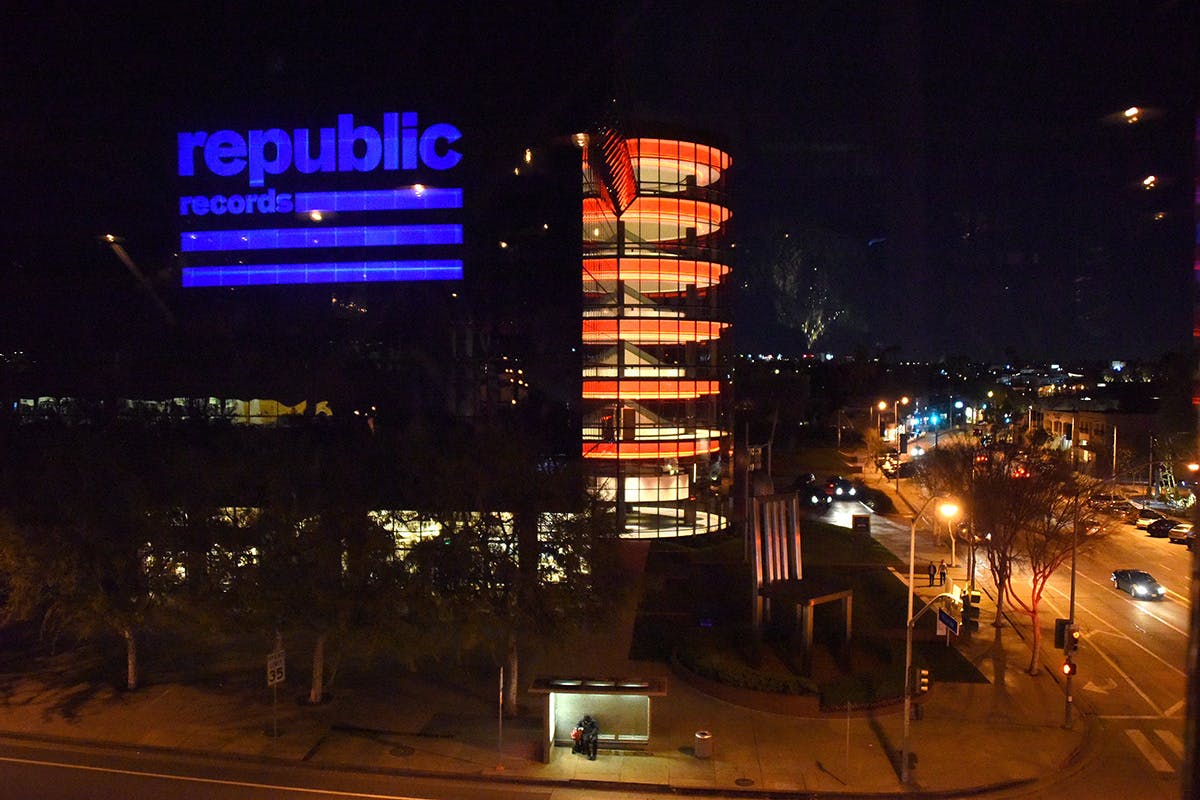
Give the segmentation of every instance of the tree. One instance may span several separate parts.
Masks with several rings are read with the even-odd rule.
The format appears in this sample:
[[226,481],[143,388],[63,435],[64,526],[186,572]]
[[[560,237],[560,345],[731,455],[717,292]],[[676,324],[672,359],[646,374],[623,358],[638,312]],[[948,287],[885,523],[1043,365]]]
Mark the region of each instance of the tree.
[[577,472],[551,467],[542,457],[538,433],[516,419],[498,418],[476,428],[444,427],[434,443],[414,436],[408,443],[416,452],[437,449],[439,458],[420,465],[419,492],[413,498],[420,517],[440,531],[439,536],[416,544],[404,561],[411,616],[453,629],[458,653],[480,648],[488,650],[505,670],[505,704],[508,714],[516,714],[521,650],[593,619],[608,618],[604,611],[620,597],[610,568],[614,527],[605,505],[583,496]]
[[1013,480],[1030,484],[1025,493],[1030,497],[1030,505],[1039,509],[1020,531],[1016,546],[1020,559],[1028,574],[1028,595],[1019,590],[1013,581],[1014,575],[1011,569],[1008,575],[1007,594],[1015,605],[1030,617],[1032,632],[1031,656],[1028,670],[1029,674],[1038,674],[1040,661],[1041,629],[1039,619],[1040,603],[1048,580],[1070,557],[1075,549],[1091,547],[1103,534],[1103,528],[1095,524],[1087,513],[1088,503],[1095,487],[1095,482],[1074,472],[1065,458],[1046,455],[1030,466],[1030,477]]
[[1027,450],[1012,445],[995,445],[979,449],[965,443],[953,443],[937,448],[926,456],[921,479],[931,491],[957,496],[969,515],[971,535],[983,534],[988,565],[997,590],[996,627],[1000,627],[1006,603],[1030,617],[1033,630],[1030,673],[1038,670],[1040,643],[1039,607],[1047,582],[1070,556],[1078,534],[1079,546],[1091,546],[1104,532],[1088,515],[1089,501],[1100,484],[1075,472],[1067,456],[1051,450]]
[[866,430],[864,437],[864,443],[872,463],[879,457],[889,452],[893,452],[891,445],[883,440],[883,438],[876,427],[873,425]]
[[770,270],[776,319],[783,325],[800,331],[804,337],[806,349],[812,351],[831,325],[847,313],[837,289],[841,281],[856,273],[864,260],[862,248],[847,238],[822,228],[808,227],[784,237],[771,258]]
[[111,632],[122,638],[126,652],[126,687],[133,691],[140,683],[138,637],[178,580],[172,563],[155,557],[147,494],[137,466],[139,457],[116,430],[99,431],[72,429],[41,439],[37,457],[26,461],[17,484],[7,481],[8,510],[0,527],[0,570],[7,584],[6,612],[11,618],[38,619],[48,636],[71,633],[88,639]]

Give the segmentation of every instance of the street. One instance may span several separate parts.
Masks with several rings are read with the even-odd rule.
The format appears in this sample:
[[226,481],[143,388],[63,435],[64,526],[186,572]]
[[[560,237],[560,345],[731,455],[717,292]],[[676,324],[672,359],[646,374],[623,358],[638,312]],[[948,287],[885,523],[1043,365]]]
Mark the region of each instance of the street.
[[[350,772],[247,761],[243,762],[162,753],[158,754],[118,749],[98,749],[60,745],[44,746],[0,740],[0,796],[28,800],[159,800],[167,796],[194,800],[274,800],[278,798],[374,798],[380,800],[405,800],[409,798],[503,800],[545,800],[552,795],[549,790],[509,786],[499,781],[468,782]],[[560,797],[582,796],[578,792],[554,793]]]
[[[1083,714],[1096,723],[1094,742],[1073,777],[1057,787],[1056,797],[1088,798],[1123,795],[1165,797],[1177,796],[1184,752],[1183,733],[1188,635],[1188,589],[1191,553],[1184,546],[1151,536],[1118,518],[1110,518],[1109,535],[1090,549],[1081,549],[1077,564],[1075,617],[1083,636],[1075,661],[1079,669],[1072,681],[1074,725],[1086,724]],[[1064,655],[1054,648],[1054,619],[1070,615],[1070,562],[1050,580],[1039,609],[1043,665],[1061,686],[1066,680],[1058,671]],[[1119,568],[1141,569],[1149,572],[1168,590],[1162,600],[1140,600],[1114,588],[1110,573]],[[872,534],[907,562],[908,526],[903,514],[890,520],[876,515],[872,520]],[[918,590],[922,559],[950,559],[950,548],[944,537],[935,545],[927,520],[917,528]],[[825,519],[832,524],[850,526],[852,514],[870,513],[862,504],[837,503]],[[996,595],[982,553],[975,580],[982,588]],[[951,579],[966,582],[966,548],[959,546],[957,568],[951,570]],[[1007,616],[1028,637],[1029,617],[1010,608]],[[1030,679],[1014,664],[1004,679],[1011,683]],[[911,499],[918,490],[909,480],[901,480],[901,494]],[[981,621],[984,634],[992,621],[985,616]],[[881,485],[881,479],[872,476],[871,485]]]

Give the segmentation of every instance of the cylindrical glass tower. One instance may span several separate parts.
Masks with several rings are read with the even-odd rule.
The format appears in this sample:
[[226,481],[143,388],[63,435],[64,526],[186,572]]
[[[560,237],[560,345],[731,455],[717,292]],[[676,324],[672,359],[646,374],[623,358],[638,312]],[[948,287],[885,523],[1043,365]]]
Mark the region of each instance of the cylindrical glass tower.
[[[594,491],[613,504],[617,525],[623,536],[639,538],[670,537],[718,531],[727,526],[727,508],[718,490],[730,471],[731,438],[723,394],[726,376],[723,344],[729,325],[720,301],[722,285],[730,272],[724,242],[730,215],[724,195],[730,156],[712,147],[690,142],[645,138],[604,142],[604,153],[585,147],[583,166],[583,318],[582,445]],[[623,147],[615,160],[611,150]]]

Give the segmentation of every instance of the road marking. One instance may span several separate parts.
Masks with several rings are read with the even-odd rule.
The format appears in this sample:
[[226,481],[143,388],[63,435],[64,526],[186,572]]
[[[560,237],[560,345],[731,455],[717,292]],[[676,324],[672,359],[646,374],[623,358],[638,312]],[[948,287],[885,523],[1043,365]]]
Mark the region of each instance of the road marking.
[[0,762],[6,762],[39,766],[55,767],[90,772],[152,778],[190,782],[194,783],[270,790],[328,796],[367,798],[369,800],[421,800],[407,795],[377,794],[340,790],[331,790],[209,778],[132,770],[126,770],[43,760],[0,756]]
[[1174,705],[1164,711],[1164,715],[1169,716],[1174,714],[1185,706],[1186,700],[1180,700]]
[[1183,758],[1184,746],[1182,740],[1170,730],[1160,729],[1155,729],[1155,733],[1168,749],[1178,758]]
[[[1156,620],[1165,626],[1179,634],[1185,638],[1189,636],[1189,632],[1174,625],[1156,613],[1149,610],[1146,605],[1149,601],[1143,601],[1135,607],[1138,611]],[[1111,587],[1111,581],[1107,582],[1102,582],[1078,573],[1078,577],[1093,583],[1098,586]],[[1186,604],[1188,598],[1168,589],[1168,594],[1174,596]],[[1061,594],[1066,595],[1066,593],[1056,589]]]
[[[1081,604],[1077,604],[1077,610],[1086,611],[1113,629],[1112,631],[1097,630],[1083,642],[1091,647],[1089,648],[1106,662],[1146,703],[1158,716],[1165,716],[1164,712],[1158,707],[1145,691],[1140,688],[1130,676],[1119,667],[1115,661],[1104,652],[1099,645],[1098,636],[1109,633],[1125,639],[1183,676],[1183,671],[1170,665],[1142,645],[1116,630],[1113,626],[1097,614],[1091,611]],[[1047,604],[1057,613],[1061,613],[1051,600],[1046,600]]]
[[1126,729],[1125,732],[1129,738],[1154,769],[1159,772],[1174,772],[1174,768],[1161,756],[1148,739],[1140,730]]
[[1083,687],[1083,690],[1106,694],[1111,690],[1117,688],[1118,684],[1113,678],[1106,678],[1103,686],[1096,684],[1089,680]]
[[[1103,616],[1093,611],[1087,606],[1081,603],[1077,603],[1076,610],[1088,613],[1111,630],[1106,631],[1098,629],[1090,632],[1084,643],[1097,644],[1094,637],[1107,633],[1122,638],[1182,677],[1186,677],[1186,672],[1157,654],[1116,627]],[[1050,606],[1059,614],[1066,613],[1049,601]],[[1186,637],[1187,633],[1165,623],[1168,627],[1181,633]],[[1066,594],[1053,587],[1048,587],[1065,598]]]

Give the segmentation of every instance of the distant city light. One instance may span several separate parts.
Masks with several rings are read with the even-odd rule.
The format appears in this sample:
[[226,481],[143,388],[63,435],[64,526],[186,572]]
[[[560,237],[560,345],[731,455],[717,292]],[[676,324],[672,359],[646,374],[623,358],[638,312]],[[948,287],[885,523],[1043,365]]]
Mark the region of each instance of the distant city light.
[[1146,190],[1152,189],[1156,187],[1158,181],[1157,176],[1153,175],[1149,175],[1142,180],[1142,185]]
[[1141,109],[1136,106],[1133,106],[1126,109],[1123,113],[1123,115],[1127,122],[1131,124],[1138,122],[1141,114]]

